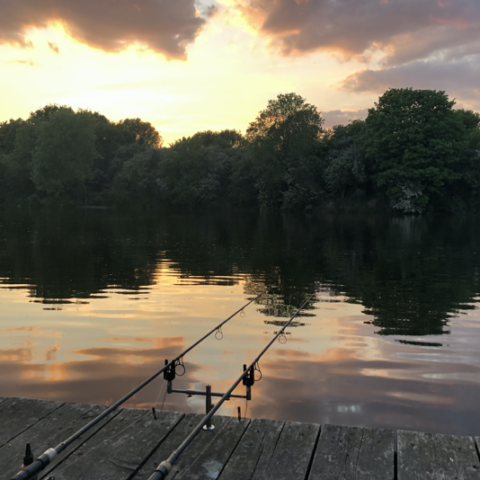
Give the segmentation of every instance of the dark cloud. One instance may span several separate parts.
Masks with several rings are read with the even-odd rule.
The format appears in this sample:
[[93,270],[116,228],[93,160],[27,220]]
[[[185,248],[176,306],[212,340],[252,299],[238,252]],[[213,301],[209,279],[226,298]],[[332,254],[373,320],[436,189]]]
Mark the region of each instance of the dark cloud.
[[468,47],[480,53],[480,11],[478,0],[364,0],[360,1],[348,0],[238,0],[237,8],[249,24],[257,29],[259,33],[267,36],[272,46],[285,55],[295,55],[319,50],[330,51],[346,59],[355,58],[368,58],[374,53],[380,51],[385,55],[383,61],[385,65],[395,65],[422,58],[446,49]]
[[472,102],[475,107],[480,107],[480,61],[480,57],[468,57],[458,61],[449,62],[435,61],[418,61],[397,67],[387,68],[376,70],[365,69],[354,73],[345,78],[340,88],[345,91],[360,93],[361,92],[371,92],[380,94],[389,88],[400,88],[411,87],[415,89],[425,89],[444,90],[452,98],[456,98],[461,101]]
[[58,22],[62,24],[68,34],[80,42],[105,51],[120,51],[133,44],[140,44],[169,58],[184,58],[186,54],[186,46],[194,41],[206,22],[198,13],[192,0],[54,0],[0,0],[0,43],[9,43],[25,47],[30,45],[24,36],[30,27],[43,28]]
[[59,54],[59,48],[57,44],[53,42],[47,42],[50,49],[56,53]]
[[322,116],[325,120],[324,127],[327,128],[331,128],[335,125],[344,125],[348,124],[351,120],[360,119],[364,119],[368,114],[368,108],[356,110],[338,110],[322,111]]
[[38,66],[39,64],[31,59],[27,59],[29,60],[16,60],[6,61],[2,61],[2,63],[7,64],[17,64],[29,66]]

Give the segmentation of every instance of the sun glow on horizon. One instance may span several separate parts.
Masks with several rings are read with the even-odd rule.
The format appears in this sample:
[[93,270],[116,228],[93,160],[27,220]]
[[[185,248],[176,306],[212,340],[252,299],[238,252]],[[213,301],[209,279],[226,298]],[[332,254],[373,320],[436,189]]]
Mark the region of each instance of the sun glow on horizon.
[[[110,6],[103,4],[98,18],[80,3],[65,1],[55,10],[55,0],[45,9],[33,2],[24,11],[8,10],[0,26],[0,121],[28,117],[29,113],[52,103],[97,111],[113,121],[138,117],[153,124],[159,130],[167,145],[182,137],[206,130],[235,129],[243,133],[269,101],[281,93],[296,92],[324,113],[327,126],[365,116],[368,108],[390,87],[443,90],[463,108],[480,109],[480,93],[475,79],[480,73],[479,40],[474,7],[466,0],[460,0],[454,4],[408,5],[404,0],[393,2],[366,0],[356,10],[353,22],[350,2],[343,0],[334,3],[317,0],[290,2],[254,2],[250,0],[219,0],[215,3],[188,0],[165,14],[163,2],[146,2],[138,17],[132,13],[137,6],[131,0]],[[32,26],[31,18],[37,18],[37,27]]]
[[351,111],[366,106],[365,99],[351,98],[347,104],[339,99],[345,95],[330,88],[351,72],[352,65],[341,64],[323,53],[300,58],[285,58],[272,55],[261,41],[237,26],[225,24],[221,15],[212,20],[205,30],[187,50],[188,60],[167,60],[160,54],[133,46],[120,53],[108,53],[82,44],[72,39],[60,24],[44,30],[30,29],[27,37],[33,46],[27,50],[14,46],[0,45],[1,70],[0,89],[4,93],[0,106],[0,121],[21,117],[26,119],[30,112],[51,103],[64,104],[72,107],[97,111],[113,121],[139,117],[151,123],[160,131],[166,145],[180,138],[205,130],[235,129],[243,132],[270,100],[280,93],[296,91],[321,110],[335,109],[341,104]]

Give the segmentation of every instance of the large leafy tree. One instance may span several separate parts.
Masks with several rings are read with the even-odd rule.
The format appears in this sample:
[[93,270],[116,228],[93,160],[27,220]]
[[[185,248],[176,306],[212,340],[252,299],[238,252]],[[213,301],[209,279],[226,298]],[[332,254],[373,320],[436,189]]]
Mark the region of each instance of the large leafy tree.
[[66,105],[49,104],[31,113],[28,119],[28,121],[34,124],[39,124],[50,119],[53,115],[59,111],[66,111],[72,113],[74,112],[72,108]]
[[256,185],[260,202],[266,204],[301,205],[316,202],[318,195],[318,190],[315,180],[318,163],[317,155],[320,144],[319,140],[322,129],[323,120],[316,107],[306,102],[304,98],[294,93],[278,95],[276,99],[269,101],[266,109],[261,111],[254,122],[250,123],[246,137],[249,143],[253,161]]
[[393,207],[406,213],[423,212],[432,197],[438,198],[445,194],[445,187],[459,178],[458,163],[463,151],[466,147],[465,136],[465,127],[461,119],[452,108],[454,104],[443,91],[416,90],[408,89],[390,89],[380,97],[374,108],[370,109],[366,122],[366,158],[371,164],[376,186],[388,196]]
[[365,133],[365,121],[356,119],[346,125],[337,125],[333,127],[328,143],[327,165],[324,176],[327,185],[332,194],[344,197],[349,192],[355,195],[360,187],[364,186],[367,179],[364,157],[363,148]]
[[[118,123],[112,122],[99,113],[86,110],[74,112],[72,108],[64,105],[51,104],[32,112],[27,120],[18,119],[0,123],[0,200],[28,198],[37,191],[52,196],[82,197],[86,202],[105,203],[109,199],[113,178],[122,168],[123,163],[137,156],[140,170],[144,169],[145,163],[137,154],[149,148],[162,146],[162,138],[152,125],[139,119],[127,119]],[[93,137],[95,146],[90,143]]]
[[242,138],[239,133],[231,130],[225,130],[220,132],[205,131],[197,133],[191,137],[180,139],[172,145],[165,159],[159,165],[160,183],[163,193],[164,199],[172,203],[182,205],[213,204],[227,196],[229,179],[232,165],[237,162],[243,151],[239,148]]
[[8,153],[4,155],[2,159],[6,169],[7,183],[5,191],[5,195],[15,199],[26,198],[34,193],[35,188],[31,179],[32,161],[32,156],[35,148],[36,138],[35,125],[28,121],[22,121],[17,123],[13,144],[13,148],[8,148]]
[[86,184],[89,194],[88,202],[101,203],[105,203],[107,193],[112,185],[113,178],[121,166],[116,164],[120,153],[119,150],[128,145],[133,145],[130,158],[134,156],[136,151],[140,151],[145,147],[135,142],[135,137],[132,132],[126,130],[97,112],[85,111],[79,111],[90,116],[94,126],[95,138],[95,146],[97,153],[92,168],[92,173],[89,177]]
[[459,109],[454,112],[461,120],[465,128],[465,133],[467,145],[461,158],[461,179],[455,186],[449,199],[447,210],[453,213],[461,213],[468,210],[476,213],[480,213],[480,114],[469,110]]
[[[19,119],[15,120],[12,119],[8,122],[4,122],[0,123],[0,201],[4,201],[9,197],[20,198],[23,196],[27,196],[32,193],[32,187],[30,179],[31,156],[28,151],[24,153],[22,148],[26,142],[31,150],[34,146],[34,142],[29,141],[28,135],[24,135],[30,130],[30,126],[23,120]],[[19,140],[24,138],[25,142]]]
[[7,122],[0,122],[0,154],[9,154],[13,152],[15,147],[15,139],[18,131],[25,123],[25,121],[21,119],[11,119]]
[[27,120],[18,119],[5,122],[0,124],[0,160],[1,168],[3,172],[1,184],[1,196],[4,200],[8,198],[17,200],[23,198],[25,199],[31,196],[35,191],[35,187],[32,181],[32,173],[33,157],[36,147],[39,130],[39,126],[43,123],[49,120],[52,115],[59,111],[74,112],[70,107],[60,105],[52,104],[32,112]]
[[125,156],[127,159],[121,163],[121,167],[114,177],[112,188],[113,199],[116,204],[123,206],[152,206],[159,203],[161,197],[163,185],[159,176],[158,169],[161,158],[164,154],[163,150],[150,149],[145,147],[129,145],[131,146],[121,148],[117,153],[118,157]]
[[84,112],[75,113],[71,111],[62,109],[55,112],[38,126],[38,134],[35,152],[33,156],[32,178],[37,189],[43,192],[48,196],[59,197],[67,193],[72,194],[82,191],[84,183],[91,173],[91,168],[97,153],[95,147],[95,126],[91,116]]
[[163,140],[159,133],[149,122],[145,122],[138,118],[131,119],[125,119],[118,122],[118,126],[125,131],[131,133],[133,140],[142,145],[153,148],[158,148],[162,146]]

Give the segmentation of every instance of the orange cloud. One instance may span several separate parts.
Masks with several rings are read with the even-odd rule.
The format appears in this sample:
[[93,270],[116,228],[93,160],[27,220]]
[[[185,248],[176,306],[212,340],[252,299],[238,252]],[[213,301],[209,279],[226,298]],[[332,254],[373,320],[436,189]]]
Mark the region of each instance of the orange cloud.
[[45,361],[55,361],[56,359],[56,354],[60,349],[61,348],[57,345],[55,345],[46,351]]
[[[86,0],[82,1],[68,0],[0,0],[0,43],[15,44],[22,47],[32,46],[26,37],[28,30],[34,28],[45,28],[56,24],[61,26],[71,37],[80,42],[105,51],[116,52],[123,50],[132,45],[139,45],[174,59],[184,59],[186,55],[186,46],[194,41],[207,21],[199,15],[192,0],[125,0],[121,2],[113,2],[106,0]],[[56,51],[55,45],[51,45],[52,50]]]
[[39,327],[31,326],[33,327],[16,327],[10,328],[0,329],[0,332],[4,332],[21,331],[38,332],[40,331]]
[[9,362],[22,363],[31,362],[33,359],[33,350],[30,348],[21,348],[19,349],[12,349],[0,350],[0,361],[5,362]]

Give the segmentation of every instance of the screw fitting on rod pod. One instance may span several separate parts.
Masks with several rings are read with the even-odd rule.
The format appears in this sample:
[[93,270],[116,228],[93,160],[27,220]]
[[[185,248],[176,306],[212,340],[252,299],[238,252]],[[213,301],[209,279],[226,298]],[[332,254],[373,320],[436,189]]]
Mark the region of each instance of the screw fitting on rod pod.
[[18,472],[11,480],[34,480],[34,476],[41,472],[54,458],[82,435],[96,425],[121,405],[165,371],[168,367],[173,368],[174,374],[176,362],[183,358],[189,352],[238,314],[269,290],[272,286],[268,286],[265,290],[252,299],[194,343],[185,350],[167,365],[158,371],[122,398],[112,405],[98,416],[71,436],[66,440],[54,448],[50,448],[30,465],[22,471]]
[[[206,385],[206,415],[208,415],[214,406],[212,403],[211,398],[211,385]],[[211,417],[205,424],[203,427],[204,430],[211,431],[215,429],[215,427],[211,422]]]

